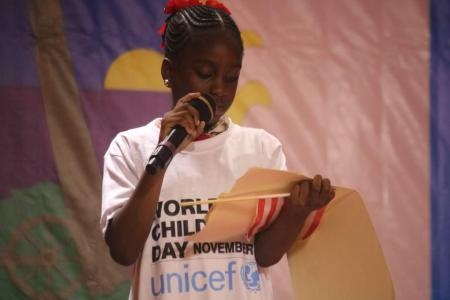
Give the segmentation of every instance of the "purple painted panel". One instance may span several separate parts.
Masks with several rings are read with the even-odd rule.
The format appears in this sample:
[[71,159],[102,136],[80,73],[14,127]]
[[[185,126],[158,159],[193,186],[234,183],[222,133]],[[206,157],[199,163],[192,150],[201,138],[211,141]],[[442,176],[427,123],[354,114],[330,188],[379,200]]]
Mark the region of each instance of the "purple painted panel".
[[49,137],[44,108],[39,89],[36,88],[0,87],[0,134],[2,141],[0,160],[0,197],[3,198],[8,195],[11,189],[27,187],[35,183],[43,181],[50,181],[57,182],[57,176]]
[[154,0],[150,1],[142,0],[127,1],[117,0],[104,1],[100,0],[80,0],[76,1],[62,0],[61,4],[64,18],[64,26],[76,78],[80,89],[87,89],[100,91],[103,87],[104,79],[109,66],[119,55],[126,51],[137,48],[149,48],[160,51],[160,37],[157,32],[164,19],[162,12],[165,0]]
[[145,125],[153,119],[162,115],[170,109],[171,102],[169,93],[146,92],[132,91],[103,90],[102,92],[81,92],[80,96],[83,110],[88,127],[89,127],[97,158],[101,167],[103,164],[103,156],[111,141],[117,133],[128,129]]
[[39,83],[37,75],[37,71],[34,54],[32,46],[32,39],[31,28],[28,16],[28,1],[23,0],[7,1],[0,1],[0,39],[1,43],[0,50],[0,85],[5,86],[13,86],[20,85],[37,87]]

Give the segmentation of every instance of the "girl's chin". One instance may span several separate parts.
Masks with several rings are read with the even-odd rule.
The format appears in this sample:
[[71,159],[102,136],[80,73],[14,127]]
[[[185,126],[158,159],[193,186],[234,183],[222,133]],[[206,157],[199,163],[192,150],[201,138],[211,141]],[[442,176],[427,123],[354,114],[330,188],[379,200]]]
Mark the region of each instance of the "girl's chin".
[[222,116],[223,115],[215,115],[213,119],[213,120],[206,125],[205,130],[206,131],[207,131],[215,126],[219,120]]
[[215,115],[213,119],[214,123],[216,123],[224,116],[225,112],[218,114]]

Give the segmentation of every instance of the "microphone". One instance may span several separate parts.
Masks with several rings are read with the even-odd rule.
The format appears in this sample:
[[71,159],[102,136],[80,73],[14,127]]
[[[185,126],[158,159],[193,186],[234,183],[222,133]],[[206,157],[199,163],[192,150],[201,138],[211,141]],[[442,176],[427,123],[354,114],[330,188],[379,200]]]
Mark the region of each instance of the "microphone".
[[[163,140],[158,145],[150,157],[145,169],[148,174],[153,175],[165,167],[171,160],[175,154],[178,148],[187,136],[187,132],[183,126],[176,125]],[[212,120],[215,114],[216,107],[214,98],[209,93],[203,93],[198,97],[188,102],[188,104],[195,108],[198,112],[200,121],[204,121],[207,125]]]

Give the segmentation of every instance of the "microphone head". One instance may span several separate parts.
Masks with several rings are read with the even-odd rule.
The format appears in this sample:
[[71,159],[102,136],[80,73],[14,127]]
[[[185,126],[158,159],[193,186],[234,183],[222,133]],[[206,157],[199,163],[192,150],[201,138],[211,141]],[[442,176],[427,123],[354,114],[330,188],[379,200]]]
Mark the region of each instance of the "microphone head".
[[207,124],[211,122],[214,117],[216,108],[215,100],[213,96],[211,94],[207,93],[202,93],[199,97],[189,101],[189,104],[193,107],[199,112],[199,116],[200,120],[205,122]]

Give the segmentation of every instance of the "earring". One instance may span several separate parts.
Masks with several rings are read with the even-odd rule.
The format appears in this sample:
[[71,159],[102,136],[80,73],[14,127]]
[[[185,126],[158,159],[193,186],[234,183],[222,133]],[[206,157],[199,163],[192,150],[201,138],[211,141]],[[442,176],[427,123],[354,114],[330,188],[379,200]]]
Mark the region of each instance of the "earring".
[[164,85],[169,88],[170,87],[169,83],[169,79],[165,78],[167,79],[164,79]]

